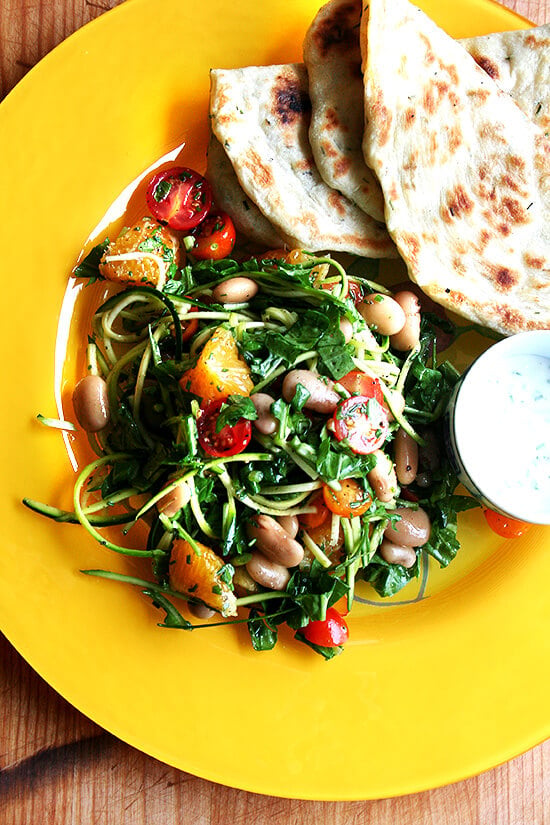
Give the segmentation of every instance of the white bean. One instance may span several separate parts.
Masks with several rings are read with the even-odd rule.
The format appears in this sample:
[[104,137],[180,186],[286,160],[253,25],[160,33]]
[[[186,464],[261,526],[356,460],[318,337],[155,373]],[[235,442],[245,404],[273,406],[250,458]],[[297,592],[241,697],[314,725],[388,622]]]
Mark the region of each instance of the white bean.
[[238,276],[222,282],[215,287],[212,291],[212,297],[216,303],[226,304],[246,302],[256,295],[259,288],[257,283],[248,277]]
[[283,397],[287,402],[291,402],[295,395],[298,384],[302,385],[310,395],[304,406],[306,408],[318,413],[327,414],[333,413],[340,400],[339,395],[332,389],[332,382],[328,379],[324,380],[319,376],[309,370],[303,370],[298,369],[289,371],[283,380],[282,391]]
[[250,560],[246,565],[247,570],[252,579],[261,585],[272,590],[284,590],[290,579],[290,573],[287,568],[268,559],[259,552],[254,551]]
[[431,530],[431,525],[429,517],[422,508],[414,509],[406,507],[401,507],[394,510],[388,510],[388,515],[397,514],[402,518],[395,521],[395,525],[389,524],[384,531],[384,535],[390,542],[401,545],[413,547],[421,547],[428,541]]
[[272,434],[277,430],[278,424],[277,420],[271,412],[271,405],[276,401],[270,394],[258,392],[250,396],[258,415],[257,419],[253,421],[253,425],[261,434],[268,435]]
[[398,564],[408,569],[414,566],[416,559],[416,553],[412,547],[395,544],[387,539],[383,539],[379,551],[384,560],[391,564]]
[[207,619],[211,617],[215,614],[215,610],[212,609],[206,605],[201,603],[197,603],[189,602],[188,605],[189,610],[193,616],[199,619]]
[[297,516],[291,515],[284,515],[276,517],[279,523],[291,538],[295,539],[297,535],[300,528],[299,520],[298,520]]
[[353,326],[349,319],[342,315],[339,322],[340,331],[342,332],[344,337],[345,343],[349,342],[353,336]]
[[403,352],[412,350],[418,344],[420,336],[420,325],[421,321],[420,312],[420,303],[417,297],[413,292],[407,291],[398,292],[394,297],[395,301],[400,305],[404,312],[405,316],[405,323],[401,330],[390,337],[390,343],[393,348]]
[[386,503],[392,501],[397,494],[398,488],[394,465],[390,458],[381,450],[377,450],[372,454],[376,459],[376,465],[367,475],[368,480],[377,498],[381,501]]
[[97,432],[101,430],[108,424],[110,417],[109,403],[106,382],[99,375],[87,375],[77,383],[72,396],[74,410],[78,421],[84,430],[88,432]]
[[401,426],[395,434],[394,445],[394,453],[397,478],[401,485],[407,485],[413,482],[417,474],[418,468],[418,460],[419,452],[417,443]]
[[173,518],[178,513],[180,509],[186,505],[189,500],[189,489],[185,483],[181,483],[165,494],[157,503],[157,510],[169,518]]
[[373,293],[366,296],[356,307],[369,327],[383,335],[391,336],[399,332],[404,326],[406,321],[405,312],[398,302],[389,296],[379,293]]
[[289,535],[277,520],[264,514],[252,516],[247,525],[247,534],[251,539],[255,539],[257,549],[272,561],[287,567],[294,567],[302,561],[304,553],[302,545]]

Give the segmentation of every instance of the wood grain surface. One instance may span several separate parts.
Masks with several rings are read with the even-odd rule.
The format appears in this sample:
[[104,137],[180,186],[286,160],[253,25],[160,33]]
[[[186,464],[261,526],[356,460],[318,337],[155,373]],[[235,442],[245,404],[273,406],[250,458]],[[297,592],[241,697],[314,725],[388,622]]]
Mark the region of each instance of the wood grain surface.
[[[171,768],[131,748],[105,732],[73,709],[39,678],[5,639],[0,636],[0,825],[160,825],[242,825],[276,823],[315,825],[394,825],[550,825],[550,741],[489,772],[454,785],[406,797],[369,802],[337,803],[307,802],[265,797],[217,785]],[[124,0],[0,0],[0,100],[48,50],[81,26]],[[550,22],[550,0],[509,0],[505,4],[536,23]]]

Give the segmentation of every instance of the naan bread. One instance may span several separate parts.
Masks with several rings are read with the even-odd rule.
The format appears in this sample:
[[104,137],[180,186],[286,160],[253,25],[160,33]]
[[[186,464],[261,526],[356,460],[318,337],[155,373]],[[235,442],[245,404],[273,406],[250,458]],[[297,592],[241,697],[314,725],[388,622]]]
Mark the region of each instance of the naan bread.
[[[363,104],[363,84],[359,30],[362,8],[361,0],[329,0],[316,15],[306,35],[303,46],[304,61],[308,72],[312,113],[309,137],[316,164],[325,182],[340,191],[367,213],[380,220],[384,220],[384,200],[377,178],[364,161],[362,145],[364,123]],[[550,124],[550,24],[534,29],[493,34],[460,41],[497,84],[514,98],[526,114],[547,131]]]
[[339,193],[325,184],[315,166],[308,140],[308,131],[311,107],[308,92],[307,72],[301,64],[211,71],[211,129],[225,149],[244,191],[276,229],[284,240],[312,251],[343,251],[372,258],[395,257],[397,253],[385,227],[363,212]]
[[476,63],[467,52],[418,9],[403,0],[371,0],[362,20],[361,41],[365,46],[365,106],[366,128],[363,146],[367,163],[375,170],[385,196],[387,226],[408,268],[410,277],[435,301],[462,315],[505,334],[550,327],[550,142],[543,133]]
[[525,114],[546,132],[550,131],[550,23],[533,29],[492,34],[461,41],[477,62],[494,80],[500,88],[507,92],[514,98]]
[[312,113],[309,138],[316,165],[326,183],[341,192],[368,214],[380,221],[384,221],[384,200],[379,184],[373,172],[365,164],[362,151],[363,117],[363,83],[359,31],[362,7],[361,0],[332,0],[320,9],[307,32],[303,46],[303,55],[309,78],[309,89],[312,106]]
[[284,243],[275,229],[260,211],[256,205],[246,195],[242,189],[229,159],[220,144],[212,134],[209,144],[207,155],[207,171],[206,176],[210,183],[213,191],[214,199],[218,207],[230,215],[237,230],[251,240],[268,248],[274,249],[282,247]]

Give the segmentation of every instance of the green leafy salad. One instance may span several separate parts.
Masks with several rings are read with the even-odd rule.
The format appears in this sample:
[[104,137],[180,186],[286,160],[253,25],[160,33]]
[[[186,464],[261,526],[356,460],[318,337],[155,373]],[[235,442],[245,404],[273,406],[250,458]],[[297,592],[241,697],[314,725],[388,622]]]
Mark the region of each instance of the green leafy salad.
[[296,251],[243,260],[196,260],[191,253],[181,267],[159,229],[154,228],[137,253],[110,254],[107,241],[93,250],[74,274],[87,279],[109,277],[109,265],[163,268],[163,278],[121,278],[111,272],[111,280],[125,283],[95,313],[87,345],[87,373],[74,389],[74,413],[97,457],[80,472],[74,488],[74,509],[70,513],[26,498],[29,508],[61,522],[80,523],[102,546],[116,553],[145,558],[143,578],[98,568],[82,572],[135,586],[162,611],[161,627],[189,630],[233,623],[246,623],[254,650],[273,649],[283,624],[295,631],[295,638],[329,659],[341,651],[350,633],[344,616],[352,609],[358,583],[367,581],[380,597],[391,597],[416,577],[429,555],[446,567],[458,553],[457,513],[477,503],[454,493],[457,481],[441,444],[441,420],[458,373],[449,362],[437,359],[436,340],[441,331],[453,335],[452,324],[432,314],[421,315],[417,296],[406,290],[395,294],[332,259]]

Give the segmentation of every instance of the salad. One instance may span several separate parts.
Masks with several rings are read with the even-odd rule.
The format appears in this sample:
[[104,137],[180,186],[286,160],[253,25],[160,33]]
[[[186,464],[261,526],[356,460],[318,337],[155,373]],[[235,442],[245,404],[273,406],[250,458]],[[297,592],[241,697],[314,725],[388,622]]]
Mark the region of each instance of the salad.
[[[265,250],[251,256],[235,250],[236,233],[230,217],[215,210],[208,181],[194,171],[178,165],[154,175],[145,196],[149,214],[96,246],[74,271],[74,277],[111,282],[112,294],[95,312],[86,348],[86,373],[73,390],[74,413],[97,457],[79,472],[71,512],[25,498],[28,507],[60,522],[80,523],[105,549],[146,560],[151,574],[140,578],[99,568],[82,572],[138,587],[164,615],[160,626],[188,630],[233,622],[246,623],[255,650],[273,649],[282,623],[294,630],[295,638],[328,659],[341,652],[350,632],[344,616],[352,609],[357,581],[367,581],[381,597],[392,596],[418,575],[422,556],[429,555],[446,567],[458,552],[457,512],[478,505],[472,498],[455,494],[457,480],[441,445],[441,422],[448,398],[459,376],[450,362],[438,360],[437,341],[457,332],[446,319],[420,309],[419,297],[407,287],[394,292],[361,274],[361,260],[346,268],[337,260],[299,250]],[[57,427],[74,427],[73,423],[45,420]]]

